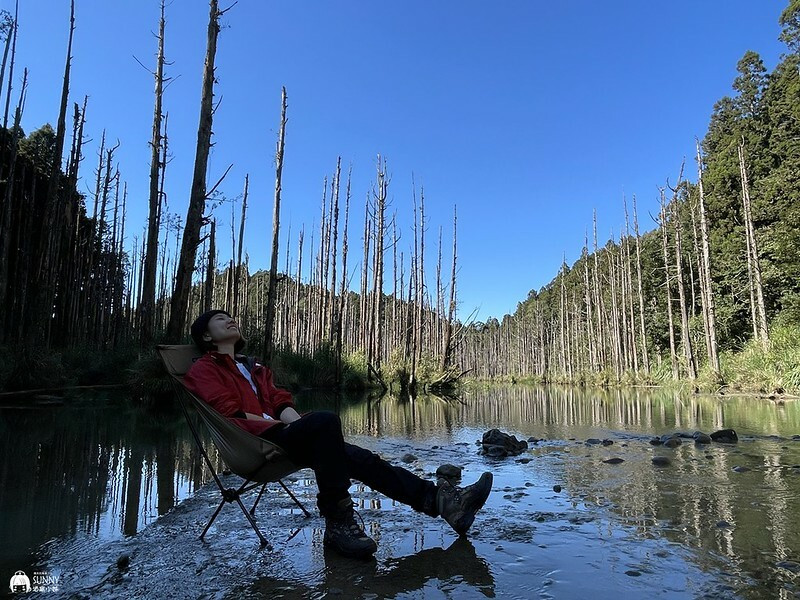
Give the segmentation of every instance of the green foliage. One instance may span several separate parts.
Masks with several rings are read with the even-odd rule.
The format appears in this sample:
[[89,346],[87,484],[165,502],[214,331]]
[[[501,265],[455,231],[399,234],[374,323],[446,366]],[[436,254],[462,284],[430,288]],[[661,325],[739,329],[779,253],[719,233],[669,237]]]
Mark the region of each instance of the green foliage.
[[49,174],[52,167],[55,155],[56,132],[49,123],[32,132],[28,137],[19,140],[19,155],[29,160],[38,171],[44,174]]
[[789,0],[789,6],[780,14],[779,23],[782,28],[782,32],[779,37],[780,40],[787,44],[790,50],[796,52],[800,52],[800,0]]
[[766,393],[800,392],[800,326],[779,324],[770,329],[770,348],[765,352],[757,342],[751,340],[741,352],[724,354],[721,358],[724,379],[732,389],[744,391]]

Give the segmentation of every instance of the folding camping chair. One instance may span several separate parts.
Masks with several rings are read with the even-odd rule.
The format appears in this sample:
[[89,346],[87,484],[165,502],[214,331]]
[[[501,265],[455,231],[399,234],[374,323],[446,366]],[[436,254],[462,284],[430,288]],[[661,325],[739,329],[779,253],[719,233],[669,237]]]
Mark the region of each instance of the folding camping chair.
[[[262,547],[269,544],[256,525],[253,515],[268,483],[278,482],[307,517],[312,516],[280,479],[301,469],[291,462],[281,448],[240,428],[193,394],[185,387],[183,378],[195,360],[202,355],[194,345],[157,345],[156,350],[171,377],[183,411],[198,447],[219,489],[222,500],[200,536],[201,541],[225,504],[236,502],[260,539]],[[231,471],[245,480],[238,489],[224,487],[219,475],[211,462],[190,416],[185,398],[188,398],[208,430],[220,455]],[[261,490],[251,510],[247,511],[241,499],[241,495],[260,486]]]

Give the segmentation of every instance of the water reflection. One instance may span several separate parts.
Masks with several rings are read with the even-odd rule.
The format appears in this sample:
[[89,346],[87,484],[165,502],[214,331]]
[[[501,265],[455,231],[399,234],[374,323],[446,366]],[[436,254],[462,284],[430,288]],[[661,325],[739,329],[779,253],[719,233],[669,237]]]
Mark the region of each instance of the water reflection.
[[190,494],[208,478],[182,416],[174,412],[147,414],[132,408],[126,396],[84,396],[66,399],[63,406],[38,407],[20,402],[0,407],[0,536],[3,541],[0,553],[0,568],[3,572],[34,567],[37,547],[53,539],[106,539],[133,534]]
[[[706,557],[727,556],[733,571],[761,582],[750,598],[774,598],[796,589],[792,573],[775,565],[780,561],[800,560],[800,466],[800,442],[789,439],[800,432],[800,403],[781,405],[756,399],[694,397],[654,390],[599,390],[512,386],[467,389],[461,399],[349,396],[302,394],[296,400],[301,411],[324,409],[338,411],[348,435],[367,435],[400,442],[409,439],[426,444],[473,443],[485,429],[497,427],[524,439],[530,436],[545,440],[530,450],[531,463],[493,463],[496,469],[512,470],[539,485],[558,483],[574,503],[599,505],[633,528],[637,535],[671,540],[694,550],[701,568]],[[105,539],[133,534],[188,496],[209,478],[180,412],[149,414],[131,408],[128,397],[83,396],[67,399],[64,406],[43,408],[0,407],[0,567],[3,574],[34,565],[37,548],[52,539]],[[396,579],[410,582],[396,589],[422,589],[428,578],[468,578],[467,573],[439,573],[440,564],[471,565],[470,574],[486,572],[487,578],[473,584],[490,594],[494,584],[486,564],[460,547],[425,549],[385,563],[374,576],[391,589]],[[737,445],[695,446],[692,442],[671,450],[647,444],[650,436],[675,431],[711,431],[725,427],[736,428],[743,440]],[[354,584],[332,561],[324,577],[331,586],[346,590]],[[612,447],[588,446],[582,442],[591,437],[614,439]],[[650,458],[662,455],[672,460],[669,467],[655,468]],[[606,465],[601,461],[613,456],[625,459],[621,465]]]

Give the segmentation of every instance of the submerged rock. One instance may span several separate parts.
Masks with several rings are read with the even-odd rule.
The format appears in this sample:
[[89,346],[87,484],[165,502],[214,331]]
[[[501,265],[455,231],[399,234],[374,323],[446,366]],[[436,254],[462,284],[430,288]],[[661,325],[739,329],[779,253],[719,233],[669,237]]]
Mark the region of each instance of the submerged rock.
[[667,466],[671,465],[671,458],[664,456],[656,456],[651,459],[653,465],[658,466]]
[[710,434],[710,438],[715,442],[722,443],[738,443],[738,437],[734,429],[723,429]]
[[745,466],[733,466],[732,471],[739,473],[747,472],[751,469]]
[[591,438],[586,440],[586,444],[589,445],[598,445],[602,443],[603,442],[599,439],[595,438]]
[[528,445],[526,441],[517,439],[516,437],[503,432],[498,429],[491,429],[483,434],[482,441],[482,449],[480,453],[497,458],[517,455],[528,449]]
[[608,464],[619,464],[625,462],[624,459],[618,457],[614,457],[603,461],[601,462]]
[[614,441],[609,439],[603,439],[602,441],[602,445],[605,446],[609,446],[614,444]]
[[708,435],[700,431],[696,431],[693,435],[694,440],[696,444],[708,444],[712,442],[712,438]]
[[562,491],[562,487],[559,485],[554,485],[553,487],[553,491],[557,493],[559,493]]
[[401,457],[401,461],[405,463],[411,463],[419,459],[413,454],[411,453],[406,453]]
[[680,437],[671,437],[664,441],[663,445],[669,448],[674,448],[681,445],[682,441]]

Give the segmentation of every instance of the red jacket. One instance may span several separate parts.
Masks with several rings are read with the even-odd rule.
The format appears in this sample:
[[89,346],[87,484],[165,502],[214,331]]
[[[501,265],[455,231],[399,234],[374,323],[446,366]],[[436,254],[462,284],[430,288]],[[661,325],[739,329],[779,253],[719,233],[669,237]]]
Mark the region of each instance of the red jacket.
[[[294,406],[290,392],[275,387],[271,370],[256,361],[251,370],[251,376],[258,391],[257,395],[239,370],[233,359],[229,355],[211,351],[196,361],[185,376],[184,381],[187,388],[198,397],[246,431],[258,435],[269,428],[280,423],[279,416],[285,408]],[[265,413],[277,420],[265,422],[233,416],[240,411],[258,415]]]

